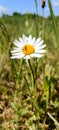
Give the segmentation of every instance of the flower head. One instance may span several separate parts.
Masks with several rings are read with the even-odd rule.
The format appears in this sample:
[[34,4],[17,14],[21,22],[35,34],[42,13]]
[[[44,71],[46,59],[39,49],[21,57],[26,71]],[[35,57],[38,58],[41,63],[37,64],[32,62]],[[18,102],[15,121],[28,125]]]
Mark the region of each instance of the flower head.
[[43,9],[45,6],[45,0],[41,0],[41,5]]
[[22,58],[27,59],[25,60],[32,58],[30,57],[35,57],[39,58],[43,56],[43,55],[46,51],[46,50],[42,48],[45,48],[46,44],[43,45],[43,39],[42,41],[40,37],[36,39],[34,36],[33,39],[31,35],[28,36],[28,37],[23,34],[21,39],[19,36],[19,40],[15,40],[14,43],[15,47],[14,48],[11,52],[12,54],[11,59],[17,58],[18,59]]

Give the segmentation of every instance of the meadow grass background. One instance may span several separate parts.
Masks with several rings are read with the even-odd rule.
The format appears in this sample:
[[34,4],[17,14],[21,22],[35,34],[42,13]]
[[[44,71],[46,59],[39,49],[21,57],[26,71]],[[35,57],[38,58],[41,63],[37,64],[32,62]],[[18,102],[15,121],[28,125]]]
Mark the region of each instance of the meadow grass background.
[[[59,16],[54,16],[53,10],[51,5],[50,0],[48,0],[48,3],[50,12],[50,16],[47,18],[41,17],[37,15],[39,14],[33,14],[27,13],[23,15],[20,14],[16,12],[14,12],[12,16],[7,15],[3,15],[0,19],[0,130],[59,130],[59,81]],[[34,58],[30,60],[32,69],[34,74],[35,86],[36,90],[32,87],[32,80],[31,73],[30,69],[25,60],[19,59],[18,61],[17,59],[11,60],[11,53],[10,53],[13,48],[13,41],[18,38],[22,36],[22,34],[29,35],[31,34],[32,36],[41,37],[46,45],[46,51],[47,49],[45,56],[40,59],[38,59]],[[34,91],[37,91],[35,95]]]

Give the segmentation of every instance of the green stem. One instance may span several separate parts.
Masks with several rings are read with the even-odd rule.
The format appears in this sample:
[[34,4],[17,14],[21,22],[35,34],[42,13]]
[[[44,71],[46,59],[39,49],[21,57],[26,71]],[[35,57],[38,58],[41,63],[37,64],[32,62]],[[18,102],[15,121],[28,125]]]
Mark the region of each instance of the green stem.
[[42,33],[43,31],[42,35],[42,39],[44,39],[44,8],[42,9],[43,13],[42,25]]
[[36,88],[34,79],[34,75],[33,70],[29,59],[28,62],[31,74],[32,83],[33,95],[36,99]]
[[19,88],[20,88],[19,79],[20,81],[20,76],[22,68],[23,59],[21,59],[20,64],[19,73],[16,73],[16,68],[15,71],[16,75],[16,79],[15,83],[16,87],[15,96],[17,96]]
[[36,24],[35,22],[36,26],[36,37],[38,37],[39,30],[38,29],[38,19],[39,21],[38,14],[38,2],[39,1],[35,0],[35,4],[36,10]]
[[18,76],[18,80],[19,80],[22,68],[23,59],[21,59],[20,64],[20,66]]
[[32,82],[32,85],[33,93],[30,89],[29,93],[30,92],[31,101],[33,104],[33,108],[35,111],[35,113],[38,117],[40,113],[39,108],[37,102],[37,92],[35,84],[34,75],[33,70],[29,59],[28,62],[28,63],[30,70]]
[[31,74],[32,84],[33,89],[34,87],[34,74],[32,68],[30,61],[29,59],[28,62]]
[[21,59],[20,64],[19,72],[18,75],[16,83],[16,86],[18,86],[17,88],[19,89],[19,84],[20,76],[22,68],[23,59]]
[[38,1],[36,0],[35,0],[36,12],[37,16],[38,14],[38,7],[37,9],[38,5]]

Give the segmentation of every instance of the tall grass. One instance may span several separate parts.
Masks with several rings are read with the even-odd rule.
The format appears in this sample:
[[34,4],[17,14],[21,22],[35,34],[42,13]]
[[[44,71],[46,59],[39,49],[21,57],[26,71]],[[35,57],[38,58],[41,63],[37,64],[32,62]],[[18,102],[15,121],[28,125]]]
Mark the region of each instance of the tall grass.
[[48,4],[50,12],[51,20],[52,20],[52,24],[56,38],[57,49],[59,46],[59,40],[58,31],[57,24],[56,23],[54,14],[51,2],[52,1],[48,0]]

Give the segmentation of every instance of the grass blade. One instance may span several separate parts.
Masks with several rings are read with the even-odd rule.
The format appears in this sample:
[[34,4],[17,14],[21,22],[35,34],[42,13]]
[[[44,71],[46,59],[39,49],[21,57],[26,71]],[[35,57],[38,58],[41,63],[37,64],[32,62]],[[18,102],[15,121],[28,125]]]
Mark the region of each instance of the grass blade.
[[52,1],[48,0],[48,4],[50,12],[51,20],[52,18],[52,23],[54,31],[56,37],[57,43],[58,44],[57,47],[59,46],[59,40],[58,31],[56,23],[54,14],[51,2]]

